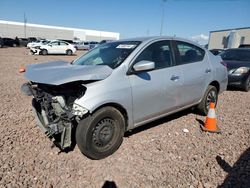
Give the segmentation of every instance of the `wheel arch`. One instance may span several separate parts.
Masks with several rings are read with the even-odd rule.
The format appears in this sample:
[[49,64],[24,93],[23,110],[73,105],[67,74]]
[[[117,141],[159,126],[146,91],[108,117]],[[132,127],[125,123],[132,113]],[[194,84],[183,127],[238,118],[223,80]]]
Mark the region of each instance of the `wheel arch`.
[[125,132],[127,129],[129,124],[128,119],[129,121],[129,117],[127,112],[125,108],[121,105],[117,103],[109,102],[111,103],[107,103],[103,104],[92,111],[91,114],[96,112],[98,110],[104,107],[109,107],[107,106],[112,107],[113,107],[119,111],[123,116],[125,121]]
[[218,93],[220,93],[220,85],[218,81],[212,81],[209,85],[216,87]]

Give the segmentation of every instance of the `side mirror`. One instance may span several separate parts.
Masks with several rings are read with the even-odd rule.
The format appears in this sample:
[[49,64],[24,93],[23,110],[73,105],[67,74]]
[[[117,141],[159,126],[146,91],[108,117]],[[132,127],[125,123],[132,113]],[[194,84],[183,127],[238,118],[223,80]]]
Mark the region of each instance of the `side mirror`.
[[143,61],[140,61],[135,64],[134,64],[133,68],[135,72],[147,71],[155,69],[155,63],[151,61],[141,60]]

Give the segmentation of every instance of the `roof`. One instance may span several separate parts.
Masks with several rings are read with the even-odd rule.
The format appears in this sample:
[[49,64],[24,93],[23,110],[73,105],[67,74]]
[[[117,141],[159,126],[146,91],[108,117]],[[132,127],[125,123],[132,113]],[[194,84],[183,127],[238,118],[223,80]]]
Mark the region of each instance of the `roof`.
[[149,37],[140,37],[125,39],[121,39],[118,41],[135,41],[146,42],[150,42],[156,40],[174,40],[186,42],[193,44],[197,46],[199,46],[199,47],[204,49],[204,47],[197,43],[191,40],[190,40],[183,38],[171,36],[153,36]]
[[239,30],[246,29],[250,29],[250,27],[243,27],[241,28],[236,28],[230,29],[218,30],[210,31],[210,33],[215,32],[229,31],[234,30]]

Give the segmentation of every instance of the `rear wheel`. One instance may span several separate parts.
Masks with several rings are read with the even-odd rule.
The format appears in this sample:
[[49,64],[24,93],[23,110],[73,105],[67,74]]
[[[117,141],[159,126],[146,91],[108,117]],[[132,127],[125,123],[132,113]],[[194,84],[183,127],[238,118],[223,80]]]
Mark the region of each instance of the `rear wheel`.
[[197,109],[199,113],[203,115],[207,115],[209,108],[210,102],[214,102],[216,106],[218,97],[218,92],[216,88],[217,87],[215,87],[211,85],[209,85],[205,93],[203,98],[199,104],[198,103]]
[[250,89],[250,75],[249,75],[245,82],[243,86],[244,91],[248,92]]
[[112,107],[105,107],[100,109],[93,114],[80,121],[77,127],[76,134],[76,141],[79,148],[84,155],[92,159],[101,159],[106,157],[114,153],[118,149],[122,142],[125,128],[125,124],[123,116],[118,110]]
[[67,50],[66,53],[68,55],[72,55],[73,54],[72,50]]
[[45,49],[42,49],[41,54],[43,55],[47,55],[48,53],[49,52]]

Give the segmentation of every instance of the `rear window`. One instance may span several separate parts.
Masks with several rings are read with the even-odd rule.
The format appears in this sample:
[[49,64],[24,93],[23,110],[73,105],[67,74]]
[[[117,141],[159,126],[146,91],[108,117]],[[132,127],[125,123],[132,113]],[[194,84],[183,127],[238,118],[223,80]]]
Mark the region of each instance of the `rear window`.
[[234,49],[230,49],[228,50],[227,50],[221,53],[221,58],[224,60],[229,60],[244,61],[250,61],[250,50],[244,50]]
[[181,64],[185,64],[189,63],[202,61],[204,57],[205,53],[206,52],[202,49],[196,46],[185,42],[177,41],[177,48],[179,52],[181,63]]

